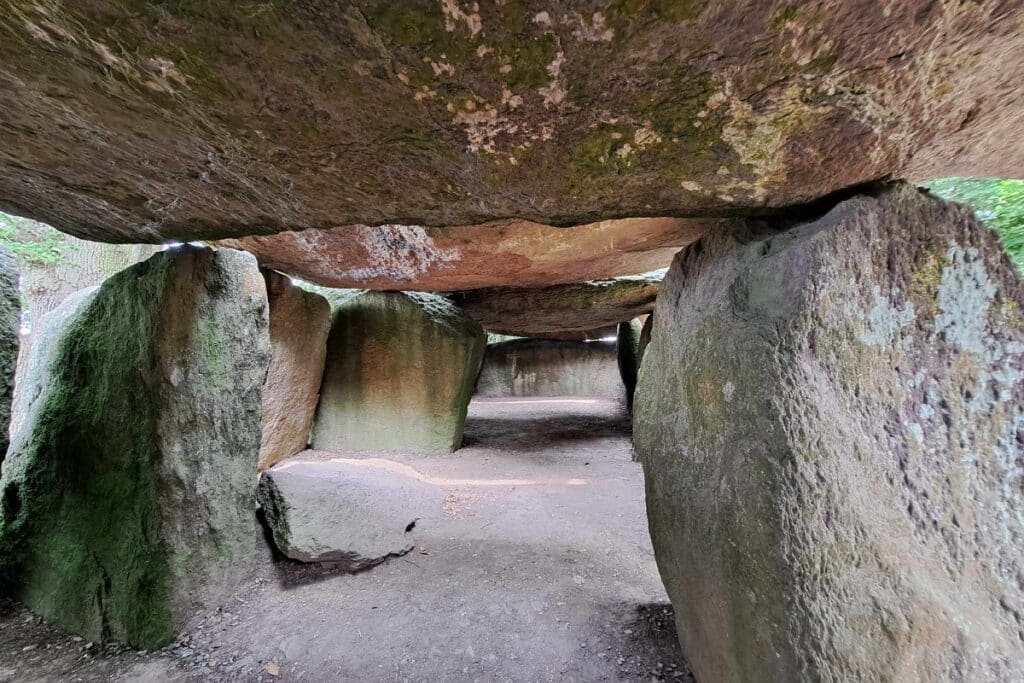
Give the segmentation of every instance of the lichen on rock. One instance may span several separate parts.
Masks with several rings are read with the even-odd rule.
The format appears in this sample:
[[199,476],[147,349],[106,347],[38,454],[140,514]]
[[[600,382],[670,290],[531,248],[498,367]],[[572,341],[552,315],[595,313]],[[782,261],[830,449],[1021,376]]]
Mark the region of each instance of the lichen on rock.
[[742,223],[682,251],[671,268],[656,308],[657,321],[640,370],[634,421],[635,447],[645,469],[650,527],[659,567],[674,606],[684,652],[699,680],[1009,680],[1024,677],[1021,621],[1024,524],[1024,329],[1003,312],[1024,305],[1024,285],[998,241],[967,209],[945,203],[903,183],[843,201],[815,220]]
[[1024,147],[1015,143],[1023,114],[1007,96],[1022,68],[1020,18],[999,1],[892,3],[863,0],[787,3],[768,9],[755,2],[636,0],[568,0],[559,4],[365,0],[243,3],[141,2],[48,3],[13,0],[0,18],[0,110],[0,194],[4,209],[43,220],[78,236],[109,241],[185,241],[366,224],[465,226],[513,217],[566,226],[621,216],[751,214],[807,201],[882,177],[1013,176],[1024,164]]

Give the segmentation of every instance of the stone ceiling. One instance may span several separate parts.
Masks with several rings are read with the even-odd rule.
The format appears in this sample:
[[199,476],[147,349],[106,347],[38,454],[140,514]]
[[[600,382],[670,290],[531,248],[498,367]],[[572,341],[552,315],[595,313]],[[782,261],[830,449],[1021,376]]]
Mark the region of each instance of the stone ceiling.
[[608,327],[652,311],[665,272],[661,270],[637,276],[535,288],[503,287],[465,291],[452,294],[450,298],[488,331],[504,334],[532,337],[571,338],[567,333],[577,333],[583,338],[592,338],[593,330]]
[[430,228],[411,226],[351,226],[218,241],[217,245],[252,251],[266,267],[327,287],[441,291],[500,286],[532,287],[630,275],[667,267],[676,252],[719,224],[719,220],[656,218],[616,220],[569,228],[558,228],[522,221],[507,221],[472,227]]
[[759,0],[584,0],[472,3],[455,0],[318,0],[239,3],[7,0],[0,22],[0,209],[36,218],[81,237],[111,241],[188,241],[360,224],[471,225],[514,217],[559,226],[628,216],[754,213],[810,200],[882,176],[922,178],[958,174],[1018,176],[1024,166],[1024,109],[1018,75],[1024,71],[1024,33],[1016,0],[835,0],[786,2]]
[[45,221],[81,238],[115,242],[213,241],[254,251],[265,266],[326,286],[451,291],[494,331],[582,333],[648,311],[657,285],[631,281],[616,287],[586,284],[666,266],[674,252],[731,216],[776,213],[880,178],[958,175],[1019,176],[1024,165],[1023,36],[1020,1],[866,0],[777,1],[767,0],[580,0],[480,3],[455,0],[268,0],[249,3],[9,0],[0,14],[0,209]]

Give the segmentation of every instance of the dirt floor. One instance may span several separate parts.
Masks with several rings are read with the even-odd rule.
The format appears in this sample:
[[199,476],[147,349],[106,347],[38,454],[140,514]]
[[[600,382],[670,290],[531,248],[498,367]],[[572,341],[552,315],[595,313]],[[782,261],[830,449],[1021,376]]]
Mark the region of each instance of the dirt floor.
[[[0,602],[0,681],[614,681],[691,681],[676,640],[672,612],[657,573],[645,521],[641,469],[631,458],[628,419],[617,402],[583,399],[479,399],[472,403],[463,448],[452,456],[427,458],[388,457],[411,466],[446,488],[442,512],[417,524],[415,550],[355,576],[336,573],[327,567],[297,564],[272,554],[260,533],[261,561],[256,575],[219,609],[197,616],[177,642],[158,652],[137,652],[114,645],[102,646],[56,631],[16,603]],[[345,457],[383,457],[378,453],[345,453]],[[303,457],[329,457],[333,454],[311,453]]]

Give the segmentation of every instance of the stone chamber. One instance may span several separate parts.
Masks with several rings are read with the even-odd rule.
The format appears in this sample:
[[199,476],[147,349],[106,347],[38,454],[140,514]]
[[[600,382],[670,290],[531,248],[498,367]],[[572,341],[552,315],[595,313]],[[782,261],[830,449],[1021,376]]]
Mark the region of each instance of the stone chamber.
[[968,2],[571,0],[480,3],[449,0],[216,3],[8,0],[0,17],[0,680],[173,681],[1024,681],[1024,194],[1023,5],[1002,0]]

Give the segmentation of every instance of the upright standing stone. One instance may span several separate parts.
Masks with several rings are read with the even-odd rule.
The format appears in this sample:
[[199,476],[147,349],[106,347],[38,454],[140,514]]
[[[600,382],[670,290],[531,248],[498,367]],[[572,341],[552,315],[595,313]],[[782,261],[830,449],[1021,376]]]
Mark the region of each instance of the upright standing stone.
[[616,342],[617,362],[624,389],[627,410],[631,413],[632,411],[640,359],[639,354],[639,341],[642,324],[638,318],[618,324]]
[[646,473],[649,522],[660,571],[674,604],[683,649],[699,681],[793,681],[797,680],[962,681],[1024,680],[1024,286],[996,238],[965,208],[949,205],[903,184],[841,203],[820,219],[785,230],[770,222],[744,234],[715,234],[678,255],[657,304],[657,324],[640,373],[634,439]]
[[21,310],[19,286],[19,271],[17,261],[9,251],[0,246],[0,466],[1,468],[9,445],[8,429],[10,421],[19,346],[20,314]]
[[260,397],[269,355],[265,286],[251,254],[185,247],[156,255],[111,277],[101,287],[76,294],[45,318],[28,366],[23,425],[14,436],[0,482],[0,568],[12,594],[55,624],[93,640],[121,640],[143,648],[164,645],[194,612],[221,599],[251,566],[255,551],[253,517],[255,475],[260,435]]
[[644,317],[639,339],[638,344],[638,376],[639,374],[639,367],[643,360],[647,348],[650,342],[654,323],[654,314],[652,313]]
[[341,303],[335,312],[329,337],[326,366],[313,434],[313,446],[317,449],[372,449],[434,453],[449,453],[460,446],[465,418],[487,340],[481,327],[446,299],[436,295],[408,292],[364,292]]
[[262,471],[285,458],[306,449],[317,404],[326,355],[326,341],[331,322],[330,306],[324,297],[291,284],[289,277],[267,270],[265,274],[269,303],[271,358],[262,397],[262,436],[258,469]]

